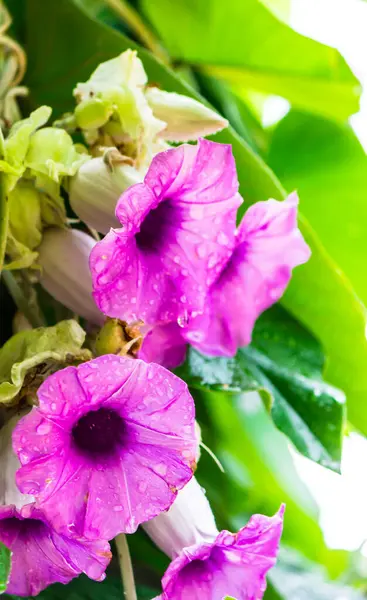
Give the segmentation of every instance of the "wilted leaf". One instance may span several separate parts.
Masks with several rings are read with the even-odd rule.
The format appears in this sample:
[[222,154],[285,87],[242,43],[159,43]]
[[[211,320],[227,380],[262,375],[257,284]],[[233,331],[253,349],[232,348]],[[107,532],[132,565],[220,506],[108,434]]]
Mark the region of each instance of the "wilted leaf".
[[22,388],[23,384],[33,385],[32,390],[36,384],[40,384],[43,376],[56,369],[77,361],[88,360],[91,356],[89,351],[82,348],[85,337],[85,333],[75,320],[67,320],[59,323],[53,327],[33,329],[20,332],[8,340],[0,350],[0,403],[10,404],[16,401],[16,397]]

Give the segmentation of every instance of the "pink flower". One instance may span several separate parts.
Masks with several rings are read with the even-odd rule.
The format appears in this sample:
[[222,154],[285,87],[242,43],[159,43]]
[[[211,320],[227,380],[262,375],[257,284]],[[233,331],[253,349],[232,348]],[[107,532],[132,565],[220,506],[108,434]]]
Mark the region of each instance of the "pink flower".
[[210,506],[203,491],[194,477],[180,493],[168,512],[162,513],[144,525],[144,529],[152,539],[172,560],[162,580],[163,593],[157,600],[221,600],[228,595],[240,600],[261,600],[266,588],[266,575],[269,569],[275,565],[283,523],[284,505],[274,517],[259,515],[252,516],[247,525],[235,534],[225,531],[218,532]]
[[133,533],[140,523],[169,508],[180,489],[190,480],[194,468],[197,448],[194,426],[195,411],[193,401],[184,382],[158,365],[111,355],[105,355],[76,367],[69,367],[50,376],[38,390],[39,405],[19,422],[13,433],[13,446],[23,466],[17,473],[17,483],[22,492],[34,495],[38,506],[57,530],[75,536],[83,536],[89,539],[110,539],[121,532]]
[[116,209],[116,215],[121,223],[121,229],[112,229],[102,241],[98,243],[92,252],[90,262],[96,303],[103,313],[129,321],[141,319],[150,325],[162,322],[177,321],[183,322],[194,311],[202,311],[208,289],[229,257],[234,245],[236,211],[241,202],[239,194],[235,165],[230,146],[200,139],[196,146],[185,144],[158,154],[153,160],[144,181],[131,187],[121,196]]
[[213,542],[203,542],[185,549],[169,566],[162,580],[163,594],[161,600],[182,600],[199,598],[203,600],[222,600],[227,595],[232,596],[238,600],[261,600],[266,588],[266,575],[269,569],[275,565],[283,523],[282,510],[271,518],[261,515],[253,515],[247,525],[235,534],[225,531],[220,532]]
[[91,578],[101,582],[105,577],[104,572],[112,556],[107,542],[101,541],[90,541],[72,540],[55,532],[50,526],[40,511],[32,505],[26,505],[20,512],[12,505],[0,506],[0,541],[12,551],[10,579],[6,590],[8,594],[23,596],[36,595],[49,585],[55,582],[66,583],[83,572]]
[[[199,314],[193,315],[182,329],[175,323],[153,330],[144,342],[141,352],[142,358],[152,360],[171,367],[176,366],[182,362],[185,352],[185,344],[188,342],[203,353],[214,356],[234,356],[239,347],[247,345],[251,342],[252,331],[255,323],[260,314],[281,298],[289,282],[293,268],[307,261],[311,253],[297,226],[297,213],[298,197],[294,192],[283,203],[272,199],[264,202],[259,202],[248,209],[238,229],[235,247],[229,259],[210,288],[204,310]],[[162,340],[164,340],[164,353],[162,353]],[[174,353],[169,352],[169,348],[174,348]]]

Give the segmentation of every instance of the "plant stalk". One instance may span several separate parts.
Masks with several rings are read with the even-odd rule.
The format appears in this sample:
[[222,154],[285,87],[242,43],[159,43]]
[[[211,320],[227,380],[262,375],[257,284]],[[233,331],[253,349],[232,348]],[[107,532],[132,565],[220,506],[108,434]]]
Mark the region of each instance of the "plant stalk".
[[126,600],[137,600],[137,596],[132,565],[131,560],[129,549],[127,541],[125,534],[122,533],[115,537],[115,542],[119,561],[124,591],[124,596]]

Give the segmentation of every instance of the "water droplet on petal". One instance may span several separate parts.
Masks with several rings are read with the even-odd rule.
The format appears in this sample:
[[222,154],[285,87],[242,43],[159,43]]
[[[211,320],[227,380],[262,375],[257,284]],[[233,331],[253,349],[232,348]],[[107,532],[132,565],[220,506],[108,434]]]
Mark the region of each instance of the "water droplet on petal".
[[229,240],[227,236],[224,232],[220,232],[217,238],[218,245],[219,244],[223,246],[227,246],[229,242]]
[[51,424],[45,420],[43,420],[36,428],[36,433],[40,435],[44,435],[48,434],[51,430]]

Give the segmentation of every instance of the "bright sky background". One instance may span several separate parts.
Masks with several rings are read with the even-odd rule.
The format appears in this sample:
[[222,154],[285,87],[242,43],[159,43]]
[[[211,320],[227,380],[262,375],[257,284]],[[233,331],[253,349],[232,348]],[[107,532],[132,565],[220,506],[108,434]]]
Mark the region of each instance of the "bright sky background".
[[[320,508],[320,523],[323,528],[328,545],[334,548],[340,548],[348,550],[356,550],[363,545],[363,555],[367,555],[367,440],[356,434],[352,434],[345,439],[342,464],[342,476],[335,474],[294,453],[295,465],[301,477],[308,486]],[[367,151],[367,2],[360,0],[292,0],[290,24],[298,31],[303,34],[335,47],[341,52],[363,85],[365,90],[362,99],[360,112],[351,118],[351,123],[361,142]],[[279,119],[287,109],[287,103],[281,99],[277,99],[273,104],[268,106],[263,120],[269,123]]]

